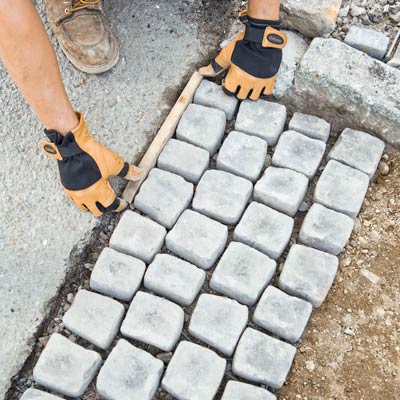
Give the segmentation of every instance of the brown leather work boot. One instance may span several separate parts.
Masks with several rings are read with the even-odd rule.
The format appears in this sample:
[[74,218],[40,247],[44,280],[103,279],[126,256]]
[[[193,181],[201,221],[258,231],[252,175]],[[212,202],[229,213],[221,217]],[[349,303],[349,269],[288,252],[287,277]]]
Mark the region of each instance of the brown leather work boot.
[[59,42],[62,49],[67,57],[75,67],[87,73],[95,74],[104,72],[110,69],[118,62],[119,54],[118,44],[116,39],[104,14],[100,0],[46,0],[47,12],[49,22],[51,27]]

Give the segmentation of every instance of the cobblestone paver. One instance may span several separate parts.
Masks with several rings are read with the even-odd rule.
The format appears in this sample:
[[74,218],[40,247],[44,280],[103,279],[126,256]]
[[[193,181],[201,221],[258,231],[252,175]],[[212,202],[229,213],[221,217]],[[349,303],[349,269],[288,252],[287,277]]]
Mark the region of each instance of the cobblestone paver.
[[250,204],[241,220],[235,229],[233,236],[234,240],[242,242],[257,249],[274,259],[278,259],[282,254],[289,242],[293,230],[294,220],[288,216],[261,204],[254,202]]
[[182,341],[178,346],[167,368],[166,372],[162,381],[162,385],[165,390],[179,400],[213,400],[225,373],[226,365],[226,360],[219,356],[213,351],[206,348],[190,342]]
[[[100,397],[106,400],[147,400],[166,397],[181,400],[276,400],[275,393],[285,382],[296,352],[294,345],[302,338],[313,308],[319,307],[327,296],[338,269],[338,255],[346,244],[384,149],[383,142],[367,133],[345,129],[321,166],[330,134],[330,123],[311,115],[296,113],[286,127],[286,107],[266,100],[241,102],[237,113],[237,101],[225,95],[216,83],[203,81],[194,98],[178,125],[175,138],[169,140],[135,199],[136,211],[125,211],[111,237],[109,247],[103,250],[90,277],[90,291],[80,290],[64,319],[65,327],[78,336],[79,345],[58,334],[52,334],[33,371],[34,384],[64,396],[89,398]],[[58,400],[53,395],[27,390],[22,399]],[[300,227],[294,231],[294,221],[300,221],[298,210],[305,211],[304,200],[310,207]],[[235,120],[225,133],[227,119]],[[221,387],[224,377],[230,379],[225,388]],[[93,347],[104,349],[99,355]],[[91,391],[83,394],[91,383]]]
[[276,269],[276,262],[264,254],[244,244],[237,242],[231,242],[220,260],[210,281],[210,287],[215,290],[244,304],[251,306],[256,303],[262,292],[274,276]]
[[148,289],[162,296],[164,296],[184,306],[188,306],[192,304],[195,298],[198,294],[205,280],[205,274],[204,270],[198,268],[192,264],[167,254],[158,254],[155,258],[152,264],[149,265],[144,281],[144,286]]
[[209,170],[202,177],[197,187],[193,202],[193,209],[225,224],[233,225],[237,223],[241,217],[252,195],[253,187],[250,181],[227,172],[215,170]]
[[234,373],[243,378],[255,382],[265,384],[273,388],[278,389],[282,387],[291,367],[296,351],[295,347],[287,343],[271,337],[252,328],[247,328],[240,340],[234,356],[232,367]]
[[143,261],[133,257],[118,252],[110,248],[105,248],[100,255],[91,274],[90,281],[90,288],[95,291],[125,301],[130,301],[141,285],[146,267]]
[[30,388],[25,391],[20,400],[62,400],[60,397],[49,394],[49,393],[38,390],[36,389]]
[[154,169],[150,171],[149,176],[142,185],[139,192],[136,196],[134,202],[134,206],[139,210],[146,214],[154,220],[167,228],[172,228],[179,216],[189,205],[193,195],[193,184],[187,182],[181,177],[175,174],[158,169]]
[[297,212],[306,194],[309,182],[306,176],[293,170],[284,168],[270,167],[266,169],[266,170],[262,178],[257,183],[254,188],[254,199],[257,201],[289,215],[293,217]]
[[133,346],[124,339],[120,339],[108,357],[100,371],[97,380],[96,387],[98,392],[101,397],[107,400],[152,400],[155,393],[159,385],[164,368],[163,362],[157,359],[145,351]]
[[227,227],[218,222],[191,210],[186,210],[179,219],[175,226],[168,234],[166,240],[166,247],[177,255],[198,266],[204,269],[208,269],[212,267],[217,259],[223,251],[227,241],[228,235]]
[[190,321],[189,330],[191,335],[211,346],[228,356],[232,355],[240,336],[246,327],[248,320],[248,310],[246,306],[241,305],[234,300],[219,296],[208,294],[201,294]]
[[249,100],[246,100],[241,103],[235,125],[235,130],[248,134],[257,136],[267,141],[268,145],[275,146],[283,130],[286,118],[286,107],[282,105],[262,100],[253,101]]
[[220,149],[217,160],[217,168],[237,175],[255,182],[259,177],[266,160],[268,146],[266,141],[257,137],[245,134],[237,131],[233,131],[228,135]]
[[208,168],[210,155],[206,150],[188,143],[174,139],[170,139],[161,153],[158,159],[157,166],[161,169],[180,175],[186,180],[195,184],[199,181],[204,171]]
[[33,378],[36,383],[66,396],[74,397],[78,397],[82,395],[94,377],[101,364],[101,356],[95,352],[84,348],[70,341],[60,334],[54,333],[50,338],[38,361],[33,370]]
[[177,342],[181,334],[184,320],[184,312],[179,306],[170,301],[145,292],[138,292],[132,301],[126,316],[121,327],[121,333],[125,336],[154,346],[165,351],[171,351]]
[[240,382],[234,381],[229,381],[227,384],[222,397],[221,400],[276,400],[276,396],[275,396],[264,388],[262,388]]
[[80,290],[77,294],[71,307],[63,317],[63,323],[67,329],[103,349],[107,349],[116,335],[118,331],[124,315],[125,310],[122,304],[105,296],[101,295],[85,290]]
[[275,150],[272,160],[272,164],[279,167],[288,168],[292,169],[305,175],[312,180],[322,160],[326,148],[326,144],[320,140],[313,139],[294,131],[286,131],[281,136]]

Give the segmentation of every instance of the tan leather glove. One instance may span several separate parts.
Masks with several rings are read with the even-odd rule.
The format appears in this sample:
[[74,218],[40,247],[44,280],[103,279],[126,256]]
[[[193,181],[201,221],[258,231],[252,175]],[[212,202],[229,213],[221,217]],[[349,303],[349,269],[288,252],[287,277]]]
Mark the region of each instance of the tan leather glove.
[[44,130],[50,141],[42,141],[41,145],[46,155],[57,159],[62,184],[67,195],[81,210],[91,212],[96,216],[100,216],[106,211],[119,212],[125,209],[129,204],[124,200],[117,197],[109,182],[109,176],[119,176],[132,181],[140,180],[143,175],[142,171],[137,167],[130,165],[115,153],[96,141],[93,137],[89,135],[86,123],[81,113],[76,113],[79,120],[79,126],[64,136],[54,130]]
[[226,93],[241,99],[249,98],[256,101],[261,95],[267,95],[272,93],[275,83],[282,59],[282,49],[287,45],[287,38],[285,34],[279,31],[280,21],[272,21],[250,18],[246,11],[241,13],[240,19],[244,25],[245,29],[230,42],[208,66],[199,69],[199,73],[207,77],[214,77],[228,70],[227,75],[223,84],[223,88]]

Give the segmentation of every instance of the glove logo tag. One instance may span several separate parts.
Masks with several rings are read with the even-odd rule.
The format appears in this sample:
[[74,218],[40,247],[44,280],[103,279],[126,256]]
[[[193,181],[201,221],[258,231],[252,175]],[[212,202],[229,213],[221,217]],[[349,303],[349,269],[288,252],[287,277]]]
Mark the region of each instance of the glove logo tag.
[[53,155],[57,154],[57,152],[51,145],[47,144],[45,145],[43,146],[45,147],[43,147],[46,152]]
[[276,34],[268,34],[266,38],[270,42],[277,45],[282,45],[284,42],[283,38],[280,36]]

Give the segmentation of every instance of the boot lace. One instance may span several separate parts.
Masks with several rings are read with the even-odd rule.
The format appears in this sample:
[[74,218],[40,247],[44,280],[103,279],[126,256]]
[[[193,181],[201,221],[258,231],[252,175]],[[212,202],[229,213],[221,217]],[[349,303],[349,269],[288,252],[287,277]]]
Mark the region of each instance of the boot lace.
[[66,15],[67,14],[71,14],[76,11],[95,5],[96,5],[101,1],[99,0],[72,0],[70,9],[68,6],[65,10]]

